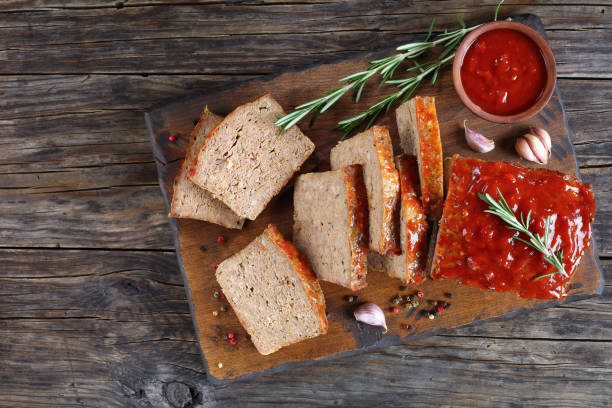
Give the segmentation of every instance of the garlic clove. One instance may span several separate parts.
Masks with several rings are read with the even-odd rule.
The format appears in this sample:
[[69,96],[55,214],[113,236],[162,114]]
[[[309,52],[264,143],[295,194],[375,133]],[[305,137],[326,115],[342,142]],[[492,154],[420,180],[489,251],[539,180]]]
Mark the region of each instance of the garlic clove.
[[515,144],[515,149],[520,157],[526,160],[539,163],[537,157],[533,154],[529,145],[527,141],[524,137],[517,137]]
[[550,135],[547,131],[541,128],[537,128],[531,127],[529,129],[529,133],[537,137],[542,143],[545,147],[548,153],[548,156],[550,156],[552,148]]
[[468,120],[464,120],[464,125],[465,135],[466,141],[470,148],[475,151],[481,153],[486,153],[494,149],[495,145],[494,141],[485,137],[484,135],[467,127],[466,122]]
[[382,327],[385,329],[384,333],[388,332],[387,331],[386,321],[384,313],[381,308],[377,305],[373,303],[364,303],[357,308],[354,313],[356,320],[370,325]]
[[537,162],[541,164],[547,164],[549,155],[544,144],[535,136],[531,134],[525,134],[523,137],[526,139],[534,156],[538,159]]

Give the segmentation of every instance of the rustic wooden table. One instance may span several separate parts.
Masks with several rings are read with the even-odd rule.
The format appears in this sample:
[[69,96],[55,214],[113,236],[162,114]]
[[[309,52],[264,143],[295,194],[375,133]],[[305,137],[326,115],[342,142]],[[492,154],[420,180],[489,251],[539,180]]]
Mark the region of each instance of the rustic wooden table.
[[[153,103],[192,92],[203,92],[253,77],[281,72],[293,67],[336,61],[362,52],[421,38],[435,15],[438,27],[454,27],[457,15],[472,24],[490,19],[494,1],[337,1],[329,0],[283,1],[203,1],[199,2],[74,0],[7,0],[0,3],[0,238],[0,407],[80,406],[123,407],[270,406],[284,404],[291,406],[608,406],[612,399],[612,283],[608,283],[601,297],[533,313],[520,319],[486,323],[400,346],[324,362],[219,387],[208,383],[202,366],[143,118],[143,111]],[[612,6],[608,1],[558,1],[554,4],[508,1],[500,13],[533,13],[541,16],[557,59],[558,77],[582,176],[594,186],[598,207],[594,231],[607,282],[612,282],[611,198],[612,150]]]

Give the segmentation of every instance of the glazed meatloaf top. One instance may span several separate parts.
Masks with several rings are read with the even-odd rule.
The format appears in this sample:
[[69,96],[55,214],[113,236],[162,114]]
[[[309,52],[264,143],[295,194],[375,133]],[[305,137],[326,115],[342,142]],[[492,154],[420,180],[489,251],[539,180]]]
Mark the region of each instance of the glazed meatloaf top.
[[320,173],[310,173],[299,176],[295,184],[294,195],[294,221],[293,234],[295,245],[309,260],[316,275],[321,279],[341,285],[355,291],[366,286],[368,230],[367,200],[361,165],[350,165],[339,170]]
[[222,262],[217,268],[216,277],[228,301],[259,352],[264,355],[272,353],[283,347],[305,339],[314,337],[327,332],[328,325],[325,313],[325,300],[320,285],[306,260],[290,242],[285,240],[274,225],[269,225],[264,232],[241,251]]
[[283,110],[268,92],[253,101],[238,107],[210,132],[200,152],[194,168],[195,172],[190,177],[191,181],[210,192],[234,211],[239,216],[253,220],[261,213],[271,199],[276,195],[314,150],[314,144],[295,126],[281,134],[273,121],[284,114]]
[[[595,212],[595,205],[592,187],[574,177],[550,170],[526,168],[514,163],[502,162],[490,162],[456,156],[450,172],[449,187],[433,262],[432,279],[456,279],[463,283],[492,291],[513,291],[523,298],[560,299],[566,296],[570,280],[575,271],[586,248],[590,245],[591,225]],[[517,219],[528,219],[529,230],[541,236],[545,235],[545,219],[550,216],[549,250],[555,253],[562,251],[562,259],[566,276],[545,260],[543,254],[518,239],[529,240],[523,233],[507,228],[507,224],[496,215],[485,212],[490,206],[479,197],[478,193],[489,194],[496,202],[503,197]]]
[[393,154],[391,140],[387,127],[375,126],[368,130],[338,144],[331,151],[331,169],[336,170],[350,164],[359,164],[363,166],[365,184],[368,196],[369,216],[369,231],[370,249],[383,254],[399,252],[399,246],[395,219],[397,215],[397,205],[399,197],[399,177],[393,161]]
[[396,109],[396,120],[402,148],[405,153],[417,156],[419,167],[421,194],[420,198],[429,219],[433,221],[439,220],[442,213],[443,199],[443,156],[442,147],[434,97],[424,97],[416,96]]
[[194,172],[192,165],[204,143],[205,138],[216,125],[221,122],[222,118],[212,113],[206,106],[195,128],[191,134],[186,156],[174,182],[171,206],[168,216],[176,218],[188,218],[206,221],[218,224],[228,228],[242,229],[244,220],[223,203],[212,196],[212,194],[189,181],[188,178],[189,172]]

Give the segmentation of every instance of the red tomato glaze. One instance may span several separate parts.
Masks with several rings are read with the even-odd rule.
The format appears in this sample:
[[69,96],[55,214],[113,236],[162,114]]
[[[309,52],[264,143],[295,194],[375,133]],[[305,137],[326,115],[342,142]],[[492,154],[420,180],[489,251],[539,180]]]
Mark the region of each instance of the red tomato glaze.
[[592,222],[595,212],[595,203],[591,186],[572,177],[558,172],[541,169],[530,169],[508,162],[491,162],[456,157],[451,171],[449,189],[444,209],[432,273],[433,279],[456,279],[465,284],[495,291],[514,291],[521,297],[545,299],[558,299],[566,297],[570,279],[558,273],[537,280],[533,278],[556,271],[554,267],[545,261],[541,253],[513,238],[513,236],[526,237],[506,227],[506,223],[497,216],[484,212],[489,206],[478,197],[477,193],[489,193],[494,199],[499,200],[498,188],[517,217],[524,216],[531,210],[530,230],[543,236],[545,218],[550,215],[552,219],[550,233],[553,252],[563,248],[563,259],[565,270],[571,278],[576,270],[582,255],[590,243]]
[[499,29],[486,32],[479,36],[470,46],[464,58],[461,68],[461,79],[463,87],[469,99],[485,111],[492,114],[501,115],[513,115],[524,111],[531,107],[541,95],[546,84],[547,76],[545,63],[539,48],[532,40],[520,32],[509,29]]

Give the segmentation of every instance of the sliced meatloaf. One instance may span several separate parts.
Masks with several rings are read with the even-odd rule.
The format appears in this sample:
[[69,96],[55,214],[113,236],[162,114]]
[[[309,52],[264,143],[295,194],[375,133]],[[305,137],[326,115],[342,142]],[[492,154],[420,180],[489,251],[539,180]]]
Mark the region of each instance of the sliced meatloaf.
[[295,244],[309,260],[316,275],[321,279],[341,285],[355,291],[366,286],[368,232],[367,200],[361,165],[349,165],[339,170],[320,173],[312,173],[301,175],[296,182],[294,192],[294,219],[293,236]]
[[269,225],[263,233],[242,250],[221,263],[216,270],[216,278],[225,296],[259,352],[264,355],[272,353],[285,346],[326,333],[328,325],[325,313],[325,299],[319,283],[306,260],[290,241],[286,241],[274,225]]
[[222,202],[213,197],[212,194],[188,180],[189,171],[193,172],[192,165],[198,154],[209,132],[221,121],[222,117],[214,115],[206,106],[195,128],[191,134],[189,143],[182,166],[174,182],[171,206],[168,216],[176,218],[188,218],[206,221],[218,224],[228,228],[241,229],[244,223],[244,219],[240,217]]
[[427,277],[426,268],[428,245],[428,225],[425,213],[418,195],[419,188],[417,160],[414,156],[403,154],[395,158],[400,180],[401,197],[399,231],[402,254],[392,254],[384,256],[373,252],[369,253],[368,261],[374,269],[381,269],[387,272],[390,276],[399,278],[406,283],[420,283]]
[[443,155],[434,97],[423,97],[417,96],[398,107],[396,111],[396,120],[402,149],[405,153],[415,155],[418,161],[420,178],[421,194],[421,200],[428,218],[433,221],[439,220],[442,214],[443,198]]
[[393,154],[390,136],[387,127],[374,126],[368,130],[338,144],[331,151],[331,168],[336,170],[350,164],[359,164],[363,166],[365,186],[367,190],[369,210],[369,248],[381,254],[394,253],[399,252],[398,236],[395,221],[399,196],[399,177],[393,161]]
[[194,166],[195,172],[190,177],[191,181],[210,192],[234,211],[239,216],[253,220],[261,213],[268,203],[292,177],[314,150],[314,144],[295,126],[281,134],[274,124],[275,119],[284,114],[283,108],[267,93],[253,101],[238,107],[210,132]]

